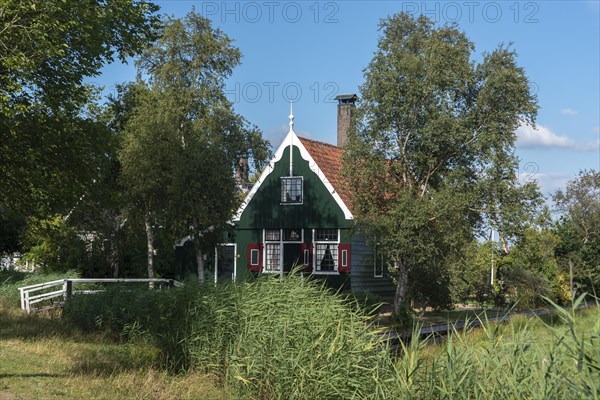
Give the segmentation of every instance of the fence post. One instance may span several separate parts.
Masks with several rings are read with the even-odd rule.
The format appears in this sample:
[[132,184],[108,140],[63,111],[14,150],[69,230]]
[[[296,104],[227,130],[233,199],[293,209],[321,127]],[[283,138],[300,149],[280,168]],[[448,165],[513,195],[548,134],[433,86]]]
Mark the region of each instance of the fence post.
[[23,289],[19,288],[20,295],[20,299],[21,309],[24,310],[25,310],[25,302]]
[[71,300],[72,294],[72,281],[66,278],[64,286],[65,296],[67,302]]

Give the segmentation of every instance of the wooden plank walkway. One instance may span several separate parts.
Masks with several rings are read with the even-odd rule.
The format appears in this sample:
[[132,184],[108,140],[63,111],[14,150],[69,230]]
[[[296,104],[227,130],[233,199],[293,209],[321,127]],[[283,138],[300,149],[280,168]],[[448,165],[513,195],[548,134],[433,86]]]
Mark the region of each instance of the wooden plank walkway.
[[[445,337],[450,333],[454,331],[459,331],[473,329],[489,323],[502,322],[506,322],[514,317],[521,316],[529,317],[556,314],[557,310],[553,308],[545,308],[505,314],[501,316],[482,318],[476,318],[456,321],[451,323],[423,325],[419,332],[419,338],[426,338],[430,337],[435,340]],[[412,338],[414,330],[407,330],[399,332],[389,329],[382,333],[383,337],[391,342],[393,348],[398,346],[401,341],[406,341]],[[591,307],[596,305],[595,303],[591,304],[584,303],[576,308],[579,309]]]

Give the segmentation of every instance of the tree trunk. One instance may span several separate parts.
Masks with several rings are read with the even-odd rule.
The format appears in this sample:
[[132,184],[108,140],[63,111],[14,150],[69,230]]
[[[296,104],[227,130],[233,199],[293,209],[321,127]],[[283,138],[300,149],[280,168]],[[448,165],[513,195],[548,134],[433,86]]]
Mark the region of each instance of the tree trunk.
[[401,261],[397,261],[397,285],[394,297],[394,316],[401,317],[401,314],[405,312],[407,299],[408,275],[408,271],[406,266]]
[[573,263],[571,257],[569,257],[569,283],[570,289],[571,299],[573,302],[575,295],[573,285]]
[[149,214],[146,214],[144,219],[147,239],[147,260],[148,278],[152,279],[154,276],[153,264],[154,248],[154,238]]
[[111,261],[113,273],[113,277],[116,278],[120,277],[119,276],[120,268],[120,258],[118,246],[117,241],[117,235],[114,235],[111,242]]
[[202,250],[198,249],[196,249],[196,257],[197,265],[198,277],[200,284],[204,283],[205,279],[204,263],[204,259]]

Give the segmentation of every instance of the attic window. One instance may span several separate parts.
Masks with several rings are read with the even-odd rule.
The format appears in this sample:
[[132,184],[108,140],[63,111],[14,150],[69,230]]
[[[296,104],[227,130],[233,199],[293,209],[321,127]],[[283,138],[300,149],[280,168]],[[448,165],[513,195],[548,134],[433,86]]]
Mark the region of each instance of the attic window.
[[281,177],[281,204],[301,204],[303,201],[303,177]]

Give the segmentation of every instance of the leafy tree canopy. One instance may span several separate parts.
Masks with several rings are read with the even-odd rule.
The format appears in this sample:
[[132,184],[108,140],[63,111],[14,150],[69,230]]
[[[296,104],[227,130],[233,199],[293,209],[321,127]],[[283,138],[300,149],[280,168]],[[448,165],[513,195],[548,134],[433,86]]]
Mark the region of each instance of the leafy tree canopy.
[[233,111],[232,105],[224,96],[224,81],[239,63],[241,55],[230,38],[218,29],[213,29],[208,19],[192,12],[182,19],[167,18],[163,23],[158,41],[142,53],[137,63],[140,73],[139,81],[133,87],[135,104],[125,123],[124,141],[119,157],[122,164],[122,181],[127,191],[131,211],[142,213],[145,222],[148,244],[148,269],[151,276],[154,231],[157,226],[168,226],[173,235],[173,240],[188,236],[194,240],[200,277],[203,281],[203,254],[218,238],[232,214],[238,200],[233,171],[239,157],[251,158],[256,166],[262,165],[269,153],[268,142],[264,141],[259,130],[249,126],[245,119]]
[[8,210],[0,208],[0,256],[6,253],[11,253],[20,250],[21,244],[20,236],[21,232],[25,226],[25,218],[21,215],[12,213]]
[[[358,125],[346,152],[347,178],[354,191],[353,209],[360,229],[368,237],[378,241],[395,262],[397,275],[396,312],[411,298],[409,283],[437,292],[448,286],[447,260],[462,250],[463,244],[491,223],[506,236],[518,234],[528,216],[539,204],[539,192],[534,184],[518,185],[516,173],[517,160],[514,154],[515,130],[521,124],[533,124],[538,107],[523,70],[516,64],[516,53],[509,47],[501,45],[477,63],[473,61],[474,44],[454,26],[437,26],[424,16],[414,19],[404,12],[382,20],[378,49],[365,72],[365,82],[361,87],[362,98],[358,108]],[[436,280],[419,283],[422,278],[433,275],[422,271],[435,271]]]
[[0,112],[6,116],[17,114],[37,105],[47,106],[53,109],[61,107],[77,107],[87,102],[89,91],[82,81],[87,77],[98,75],[101,67],[116,56],[122,61],[138,52],[152,37],[157,18],[154,14],[158,7],[148,2],[136,0],[112,0],[108,2],[95,0],[36,1],[32,0],[1,0],[0,8]]
[[74,205],[83,192],[83,187],[92,183],[105,157],[106,131],[97,122],[97,113],[93,103],[95,90],[85,83],[83,79],[98,75],[101,67],[115,57],[123,61],[143,48],[154,35],[157,6],[145,2],[134,0],[118,0],[110,1],[84,0],[46,1],[24,0],[20,1],[0,0],[0,171],[0,188],[0,206],[25,214],[51,215],[56,212],[64,212]]
[[572,270],[576,284],[585,290],[592,291],[597,290],[600,285],[600,172],[593,170],[584,170],[574,179],[567,183],[566,189],[557,191],[554,196],[556,207],[561,216],[556,225],[556,233],[561,237],[561,242],[556,252],[564,271]]

